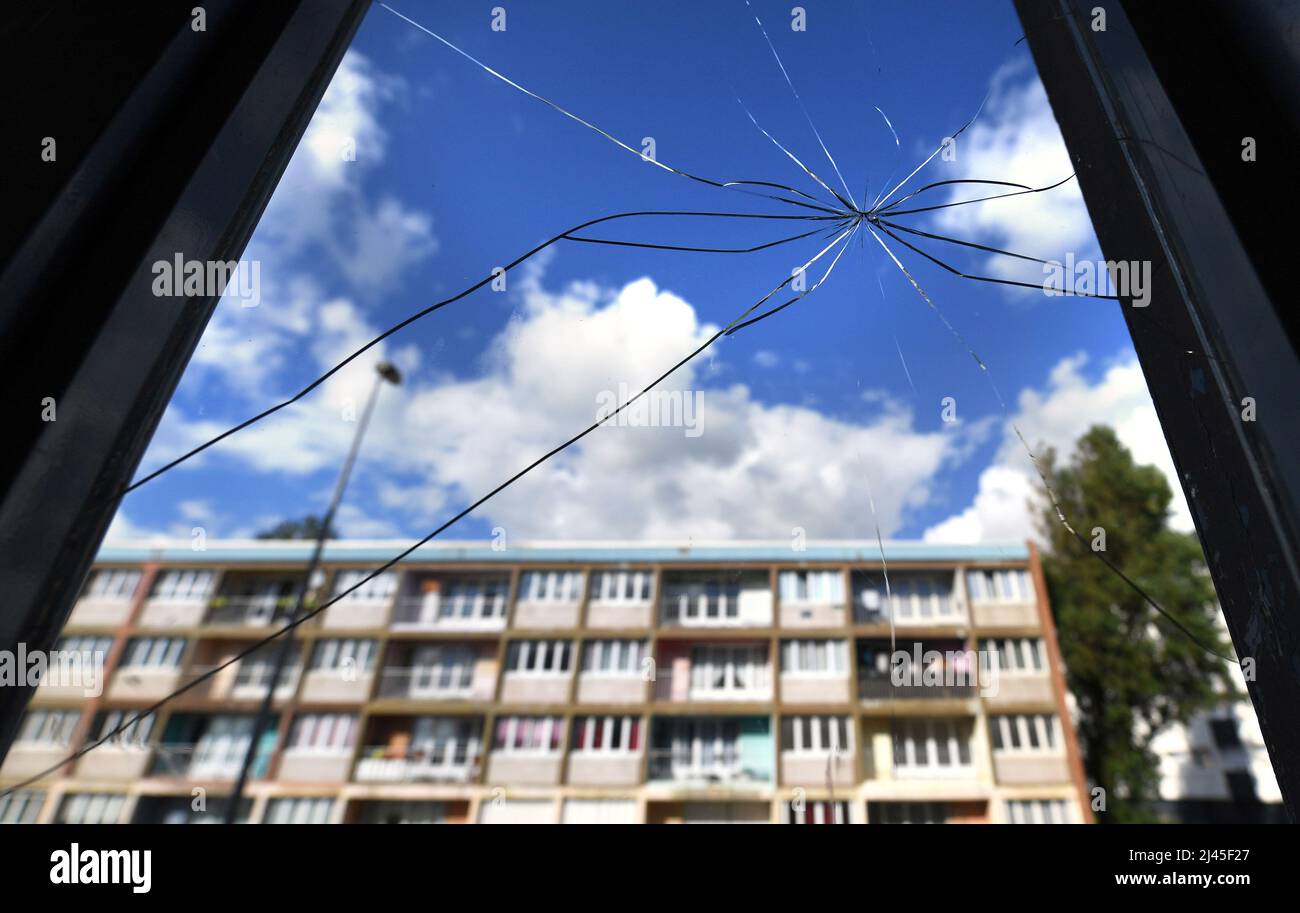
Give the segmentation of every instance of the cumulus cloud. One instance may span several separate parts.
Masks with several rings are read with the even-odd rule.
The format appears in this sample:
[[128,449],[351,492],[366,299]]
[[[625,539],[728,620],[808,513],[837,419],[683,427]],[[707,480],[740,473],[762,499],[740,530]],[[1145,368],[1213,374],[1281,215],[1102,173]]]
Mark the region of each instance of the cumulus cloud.
[[[855,421],[831,417],[807,407],[763,404],[744,385],[714,386],[707,367],[690,364],[656,388],[679,420],[672,426],[605,425],[486,505],[480,515],[519,537],[784,537],[800,526],[811,536],[861,536],[872,527],[866,496],[869,481],[882,530],[888,535],[930,499],[930,482],[942,467],[967,455],[977,426],[918,431],[907,407],[895,401],[873,401],[870,418]],[[418,377],[382,395],[358,473],[371,479],[377,507],[371,514],[344,517],[344,530],[356,534],[435,526],[454,507],[478,497],[596,419],[602,404],[637,391],[714,332],[688,302],[645,277],[614,290],[580,282],[553,292],[533,270],[514,289],[520,303],[515,317],[489,345],[474,377]],[[339,464],[355,426],[341,417],[366,394],[380,350],[333,378],[311,397],[221,444],[221,459],[238,461],[251,470],[299,477]],[[312,356],[321,366],[375,331],[362,312],[338,299],[312,313]],[[156,460],[222,430],[221,422],[187,417],[173,407],[154,447]]]
[[373,202],[362,189],[363,175],[384,161],[389,137],[380,120],[381,109],[401,102],[408,90],[404,80],[381,72],[369,59],[354,50],[347,51],[286,170],[261,222],[249,255],[281,264],[306,251],[320,251],[358,291],[373,295],[393,287],[409,267],[438,250],[430,216],[386,195]]
[[1192,531],[1191,517],[1140,368],[1131,352],[1112,362],[1094,384],[1081,373],[1088,357],[1082,353],[1061,360],[1051,371],[1044,390],[1022,390],[1012,420],[1004,424],[1002,442],[993,463],[980,475],[978,492],[969,507],[926,530],[924,540],[939,542],[971,542],[1024,539],[1036,535],[1035,517],[1029,503],[1038,497],[1035,470],[1012,426],[1013,421],[1037,454],[1045,445],[1054,448],[1063,459],[1073,453],[1075,441],[1094,424],[1111,425],[1137,462],[1157,465],[1165,475],[1173,492],[1171,526],[1182,531]]
[[[1074,169],[1044,90],[1026,60],[1003,66],[993,78],[990,98],[979,119],[957,141],[956,160],[949,164],[952,178],[1011,181],[1037,188],[1053,184],[1073,174]],[[1049,260],[1062,260],[1069,251],[1078,258],[1095,256],[1096,246],[1092,225],[1076,181],[1071,180],[1053,190],[937,210],[932,217],[935,232]],[[1043,266],[992,254],[983,265],[988,275],[1037,283],[1043,282]],[[999,193],[999,188],[956,185],[948,201],[971,199]]]

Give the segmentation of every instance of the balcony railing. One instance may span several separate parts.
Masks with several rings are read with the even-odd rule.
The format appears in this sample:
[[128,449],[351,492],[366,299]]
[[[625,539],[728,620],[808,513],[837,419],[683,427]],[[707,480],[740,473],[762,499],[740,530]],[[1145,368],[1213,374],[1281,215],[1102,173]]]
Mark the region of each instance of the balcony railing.
[[649,758],[649,779],[653,781],[698,784],[726,784],[763,783],[770,782],[769,778],[747,769],[740,759],[739,746],[730,743],[717,752],[701,750],[697,745],[694,751],[665,749],[651,750]]
[[434,699],[439,700],[467,700],[473,697],[473,667],[453,667],[432,667],[388,668],[381,671],[378,689],[378,698]]
[[743,666],[721,670],[690,669],[680,672],[668,666],[661,666],[655,670],[652,687],[655,701],[693,702],[763,702],[772,700],[773,692],[770,666],[758,666]]
[[859,670],[859,700],[918,699],[962,699],[975,697],[977,690],[976,685],[893,684],[889,677],[866,676],[866,672]]
[[276,624],[287,624],[291,619],[295,601],[294,597],[266,597],[218,596],[210,602],[205,624],[211,626],[236,627],[266,627]]
[[506,597],[504,593],[468,597],[410,596],[398,598],[393,612],[392,627],[413,630],[427,629],[496,630],[502,628],[505,621]]
[[481,754],[477,749],[462,751],[446,749],[426,751],[416,750],[395,754],[387,746],[371,746],[363,749],[362,756],[357,762],[354,777],[357,782],[378,783],[404,783],[437,782],[464,783],[476,779],[481,763]]

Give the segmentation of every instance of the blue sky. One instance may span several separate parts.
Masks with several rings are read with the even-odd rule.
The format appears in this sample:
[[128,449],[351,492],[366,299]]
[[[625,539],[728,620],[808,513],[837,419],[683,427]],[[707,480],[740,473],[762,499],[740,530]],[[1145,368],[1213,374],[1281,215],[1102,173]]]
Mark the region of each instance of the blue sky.
[[[1013,419],[1030,441],[1065,448],[1094,421],[1114,424],[1138,458],[1173,471],[1117,305],[963,280],[888,242],[990,371],[1008,407],[1005,413],[974,360],[868,234],[859,232],[823,287],[785,312],[723,341],[664,385],[700,402],[699,429],[606,427],[446,534],[481,538],[497,525],[522,538],[783,538],[798,526],[812,538],[874,535],[870,502],[886,536],[986,542],[1026,537],[1032,464],[1009,430]],[[655,167],[488,74],[378,5],[371,10],[244,255],[261,271],[257,307],[224,298],[143,462],[143,472],[292,393],[384,327],[468,285],[558,231],[605,213],[650,209],[796,213],[792,207],[694,183]],[[640,388],[762,295],[827,243],[812,238],[752,255],[717,255],[564,243],[508,275],[504,292],[484,289],[404,330],[381,347],[408,375],[402,389],[385,389],[339,524],[348,536],[416,537],[594,419],[601,392]],[[659,161],[718,180],[769,180],[826,195],[750,123],[737,95],[762,126],[835,188],[839,185],[744,0],[703,4],[455,3],[400,0],[391,5],[508,76],[638,149],[651,136]],[[989,99],[949,162],[937,158],[907,185],[972,177],[1046,185],[1072,171],[1009,1],[805,2],[806,31],[792,30],[791,3],[754,2],[810,115],[858,201],[906,175]],[[110,538],[167,535],[241,536],[324,507],[376,361],[368,355],[301,402],[145,486],[125,500]],[[1054,192],[905,217],[915,227],[1052,259],[1099,256],[1074,182]],[[801,223],[666,218],[623,222],[600,236],[665,244],[745,246],[795,233]],[[985,255],[928,241],[927,250],[968,272],[1014,275]],[[505,31],[492,30],[493,6],[506,7]],[[874,106],[884,110],[900,137],[901,151]],[[944,397],[954,400],[957,421],[944,421]],[[939,188],[928,202],[966,198]]]

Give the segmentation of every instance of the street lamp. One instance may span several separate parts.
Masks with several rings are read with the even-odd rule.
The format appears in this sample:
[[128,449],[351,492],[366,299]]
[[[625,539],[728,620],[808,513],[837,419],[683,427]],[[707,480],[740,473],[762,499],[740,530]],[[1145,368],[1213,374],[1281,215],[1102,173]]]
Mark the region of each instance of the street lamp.
[[[386,382],[399,386],[402,380],[401,372],[391,363],[384,361],[376,364],[376,377],[337,481],[326,513],[320,525],[312,554],[305,572],[297,588],[291,624],[301,618],[307,593],[318,568],[325,543],[345,491],[381,387]],[[274,694],[288,659],[296,629],[296,625],[280,636],[271,676],[251,732],[250,741],[243,760],[239,776],[228,800],[223,821],[228,824],[234,823],[252,765],[257,754],[262,731],[271,717]]]

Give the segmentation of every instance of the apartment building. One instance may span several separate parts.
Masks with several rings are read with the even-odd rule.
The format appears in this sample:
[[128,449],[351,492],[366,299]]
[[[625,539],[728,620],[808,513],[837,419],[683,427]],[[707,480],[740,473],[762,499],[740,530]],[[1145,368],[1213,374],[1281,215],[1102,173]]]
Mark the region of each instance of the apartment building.
[[367,580],[368,572],[402,549],[402,543],[332,541],[312,590],[314,606],[348,593],[298,629],[292,661],[275,685],[275,720],[254,733],[255,711],[274,674],[270,649],[228,661],[287,620],[312,544],[286,541],[208,541],[200,551],[182,542],[113,545],[102,549],[58,646],[64,656],[99,656],[77,678],[63,668],[40,686],[0,774],[0,787],[29,778],[204,672],[224,668],[114,739],[0,802],[0,822],[193,822],[220,819],[246,749],[255,742],[257,763],[238,816],[247,822],[476,822],[1065,823],[1091,820],[1041,568],[1032,547],[886,543],[884,564],[875,542],[685,544],[537,543],[498,549],[487,543],[430,543],[394,569]]

